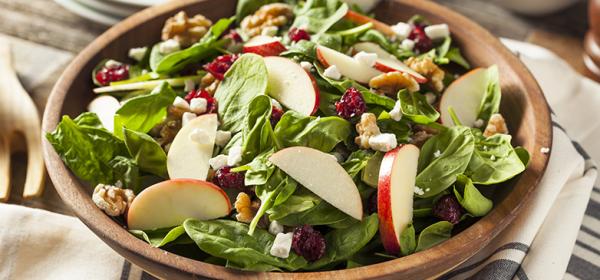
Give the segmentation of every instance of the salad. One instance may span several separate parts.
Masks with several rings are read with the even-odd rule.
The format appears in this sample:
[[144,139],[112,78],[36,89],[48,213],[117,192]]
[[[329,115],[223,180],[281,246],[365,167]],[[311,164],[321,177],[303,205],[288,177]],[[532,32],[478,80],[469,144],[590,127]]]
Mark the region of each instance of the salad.
[[75,118],[64,116],[55,130],[45,135],[71,171],[91,187],[93,203],[132,233],[152,246],[210,263],[251,271],[312,271],[351,268],[396,259],[437,245],[491,211],[494,187],[525,171],[530,156],[524,148],[512,146],[509,131],[499,110],[501,93],[497,66],[472,69],[452,40],[448,24],[435,24],[418,15],[390,26],[367,15],[357,7],[337,0],[286,1],[240,0],[234,17],[213,21],[199,14],[187,15],[183,10],[166,20],[158,43],[122,51],[130,58],[120,61],[108,58],[100,62],[91,74],[95,97],[85,112]]

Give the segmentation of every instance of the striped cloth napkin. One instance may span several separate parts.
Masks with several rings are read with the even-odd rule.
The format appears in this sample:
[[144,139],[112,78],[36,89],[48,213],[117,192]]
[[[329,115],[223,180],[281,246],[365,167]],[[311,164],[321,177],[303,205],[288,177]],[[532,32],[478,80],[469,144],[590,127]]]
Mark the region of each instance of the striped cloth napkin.
[[[545,175],[533,198],[516,220],[487,247],[458,268],[441,277],[443,279],[463,279],[469,277],[477,279],[600,279],[600,188],[593,188],[598,173],[591,158],[600,159],[600,147],[596,147],[594,140],[600,138],[600,95],[600,85],[578,75],[563,61],[547,50],[530,44],[509,40],[502,40],[508,47],[518,54],[539,81],[553,110],[554,137],[551,158]],[[12,205],[0,204],[0,279],[154,279],[152,277],[114,252],[79,221],[75,218],[41,210]]]

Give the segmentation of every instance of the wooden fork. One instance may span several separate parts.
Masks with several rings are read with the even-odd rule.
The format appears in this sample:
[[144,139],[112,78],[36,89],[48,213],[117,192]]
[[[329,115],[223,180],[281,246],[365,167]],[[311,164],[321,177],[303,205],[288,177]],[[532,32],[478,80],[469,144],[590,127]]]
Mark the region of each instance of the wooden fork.
[[11,142],[15,137],[19,133],[23,135],[28,149],[27,172],[23,193],[24,198],[36,197],[42,194],[44,185],[45,171],[41,148],[41,130],[39,116],[37,109],[27,92],[23,88],[19,81],[11,62],[11,54],[8,40],[0,39],[0,202],[7,202],[10,192],[10,162],[12,150],[11,146]]

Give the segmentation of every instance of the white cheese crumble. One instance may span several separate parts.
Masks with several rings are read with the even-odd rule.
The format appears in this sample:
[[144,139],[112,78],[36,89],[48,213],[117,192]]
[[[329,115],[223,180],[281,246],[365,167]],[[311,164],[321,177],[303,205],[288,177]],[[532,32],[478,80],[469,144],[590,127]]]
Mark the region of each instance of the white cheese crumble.
[[418,195],[423,195],[424,193],[423,189],[419,188],[421,187],[415,186],[414,187],[414,193]]
[[231,132],[229,131],[225,131],[219,130],[216,132],[215,139],[215,144],[218,146],[223,147],[227,145],[231,138]]
[[242,158],[242,147],[240,146],[235,146],[230,149],[228,154],[227,165],[230,166],[234,166],[241,162]]
[[437,158],[441,156],[441,151],[440,150],[436,150],[433,155],[435,159],[436,158]]
[[213,170],[217,170],[225,166],[227,166],[228,158],[228,156],[226,155],[218,155],[218,156],[211,158],[208,162],[211,167]]
[[184,91],[188,92],[194,90],[195,88],[195,82],[193,80],[189,79],[188,79],[184,81]]
[[341,74],[335,65],[332,65],[325,69],[323,73],[325,77],[330,78],[335,80],[339,80],[340,79],[342,75]]
[[117,61],[110,59],[105,62],[104,66],[108,68],[115,68],[121,65],[121,63]]
[[283,233],[284,228],[282,224],[281,224],[276,221],[271,221],[271,223],[269,225],[268,232],[272,234],[273,235],[278,235],[279,233]]
[[196,114],[188,112],[184,112],[182,116],[182,127],[183,127],[192,120],[196,118],[197,116]]
[[376,64],[375,63],[378,57],[377,54],[373,53],[369,53],[362,51],[361,51],[354,55],[354,59],[360,63],[367,66],[371,67]]
[[410,39],[404,39],[401,43],[400,47],[401,46],[404,50],[407,50],[412,51],[415,45],[415,41],[414,41]]
[[274,26],[266,26],[268,27],[264,27],[261,32],[261,35],[266,36],[271,36],[271,37],[276,35],[278,31],[278,27]]
[[210,137],[207,131],[203,129],[197,128],[196,128],[192,130],[192,131],[189,135],[190,140],[203,145],[210,144]]
[[425,95],[425,97],[428,103],[431,105],[435,103],[437,99],[437,97],[434,93],[430,92],[427,92]]
[[370,147],[374,150],[383,152],[387,152],[397,147],[397,142],[396,135],[391,133],[383,133],[381,134],[375,135],[370,137],[368,141]]
[[271,99],[271,105],[277,108],[278,109],[282,110],[283,109],[281,104],[276,100],[272,98]]
[[301,67],[307,71],[311,71],[313,67],[313,64],[309,62],[305,61],[301,61],[300,64]]
[[491,155],[490,158],[490,160],[494,161],[496,159],[495,155]]
[[160,43],[159,48],[159,52],[164,55],[166,55],[180,50],[182,48],[181,47],[178,41],[174,39],[170,39]]
[[206,112],[207,108],[207,100],[204,98],[193,98],[190,102],[190,110],[195,113],[197,114],[201,114]]
[[288,258],[291,248],[292,244],[293,234],[292,232],[288,233],[281,233],[277,234],[270,250],[270,254],[277,257],[282,258]]
[[433,40],[440,39],[442,39],[449,36],[450,35],[448,25],[446,24],[435,24],[437,25],[432,25],[425,27],[424,31],[429,38]]
[[479,128],[483,127],[484,123],[485,122],[481,119],[477,119],[473,124],[474,127]]
[[395,25],[391,26],[391,29],[396,33],[397,37],[398,40],[402,40],[408,37],[410,34],[412,30],[412,26],[411,25],[404,22],[399,22]]
[[188,110],[190,109],[189,103],[184,99],[178,96],[177,96],[173,102],[172,104],[173,106],[187,111]]
[[397,100],[392,110],[390,111],[389,112],[391,118],[396,121],[400,121],[401,120],[403,115],[401,111],[401,104],[399,100]]
[[542,147],[540,150],[540,152],[544,154],[548,154],[550,152],[550,148],[548,147]]
[[143,59],[147,51],[147,47],[141,47],[137,48],[131,48],[128,53],[128,56],[133,59],[139,62],[140,61]]

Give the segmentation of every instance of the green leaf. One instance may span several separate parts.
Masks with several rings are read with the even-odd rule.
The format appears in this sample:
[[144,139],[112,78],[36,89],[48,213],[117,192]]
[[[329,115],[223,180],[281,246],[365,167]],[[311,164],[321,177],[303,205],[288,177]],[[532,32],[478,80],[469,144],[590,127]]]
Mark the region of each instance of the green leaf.
[[391,133],[395,134],[397,139],[398,143],[408,143],[410,139],[412,133],[411,129],[411,125],[409,121],[405,119],[401,119],[400,121],[396,121],[392,119],[388,112],[383,111],[379,116],[377,120],[377,124],[380,129],[381,133]]
[[466,170],[474,150],[474,138],[470,128],[459,126],[454,126],[429,139],[423,146],[419,155],[418,170],[419,172],[416,179],[416,185],[425,192],[421,195],[415,195],[418,197],[424,198],[433,196],[443,191],[453,184],[456,180],[456,176],[463,173]]
[[434,246],[444,241],[448,240],[451,236],[451,232],[453,228],[453,224],[446,221],[440,221],[429,226],[422,230],[420,234],[419,234],[417,246],[415,251],[418,252],[425,250]]
[[288,47],[288,49],[280,54],[280,56],[287,57],[291,58],[296,57],[305,61],[310,61],[312,62],[316,60],[316,43],[311,41],[302,40]]
[[108,162],[108,166],[113,170],[113,181],[116,182],[120,181],[126,189],[127,188],[133,190],[135,194],[139,193],[141,191],[142,179],[140,175],[139,169],[134,160],[123,156],[117,156]]
[[475,217],[480,217],[484,216],[491,211],[493,206],[493,202],[489,199],[482,195],[469,178],[463,175],[459,175],[457,178],[457,183],[454,189],[454,193],[457,199],[461,205],[467,212]]
[[316,206],[320,202],[319,198],[318,198],[313,195],[293,195],[288,198],[285,203],[280,204],[266,211],[269,216],[269,221],[278,220],[289,215],[302,212],[310,209]]
[[275,144],[274,140],[275,140],[273,131],[270,120],[272,108],[270,97],[263,95],[259,95],[252,100],[247,108],[247,111],[242,132],[242,162],[245,163],[252,161],[256,156],[271,149]]
[[168,178],[167,169],[167,157],[165,152],[162,148],[153,138],[146,134],[138,132],[125,128],[123,128],[124,141],[129,153],[139,168],[143,171],[157,175],[164,178]]
[[416,243],[415,229],[413,225],[411,224],[410,224],[402,231],[399,240],[401,252],[402,255],[405,256],[409,255],[415,252],[417,244]]
[[428,103],[426,99],[425,95],[418,92],[409,92],[405,89],[398,91],[398,99],[400,102],[401,111],[404,116],[409,119],[416,123],[421,124],[428,124],[436,121],[440,116],[439,112]]
[[352,132],[351,124],[346,120],[336,116],[324,117],[306,117],[294,111],[287,111],[281,118],[274,130],[274,135],[281,147],[301,146],[310,147],[325,152],[329,152],[339,143],[347,139]]
[[349,157],[341,165],[352,178],[355,178],[367,165],[369,161],[373,156],[373,153],[367,150],[360,149],[351,153]]
[[379,174],[381,163],[383,159],[384,153],[380,152],[376,152],[368,161],[366,166],[364,168],[361,173],[361,180],[368,185],[374,188],[378,188],[378,182]]
[[262,269],[275,267],[292,271],[305,267],[308,263],[305,259],[297,255],[292,251],[287,259],[283,259],[272,256],[269,252],[274,242],[274,236],[262,229],[255,229],[253,236],[246,234],[249,230],[248,225],[230,220],[221,220],[201,221],[189,219],[183,223],[186,232],[201,250],[211,255],[224,259],[235,264],[241,268],[246,270],[257,269]]
[[[248,234],[252,236],[262,216],[271,208],[284,202],[296,190],[298,183],[279,169],[276,169],[270,177],[266,184],[257,186],[255,188],[255,192],[261,201],[261,205],[250,224]],[[282,197],[278,196],[283,193]]]
[[195,242],[188,238],[187,237],[184,226],[176,226],[176,227],[161,229],[141,231],[143,230],[129,230],[133,235],[147,242],[152,246],[157,248],[162,247],[168,244],[190,244]]
[[488,185],[500,183],[510,179],[524,171],[526,166],[521,159],[527,152],[527,159],[528,155],[527,150],[519,150],[520,156],[511,145],[512,136],[504,134],[497,134],[484,139],[478,139],[475,144],[474,153],[464,174],[472,179],[474,184]]
[[167,114],[167,107],[172,104],[176,96],[175,92],[171,88],[166,82],[163,82],[150,93],[151,94],[135,97],[130,99],[117,110],[114,119],[114,132],[117,137],[122,138],[123,134],[122,128],[125,127],[132,130],[144,133],[146,133],[165,118]]
[[246,107],[256,96],[265,94],[267,89],[267,70],[263,58],[255,54],[249,54],[241,55],[226,73],[222,82],[216,91],[214,96],[219,104],[218,109],[219,118],[221,121],[221,129],[230,131],[235,133],[243,129],[246,111]]
[[253,159],[250,163],[246,165],[249,169],[245,172],[245,185],[248,186],[261,185],[266,184],[276,168],[269,160],[269,158],[274,152],[274,150],[269,150],[259,155]]
[[498,69],[496,65],[493,65],[486,70],[487,75],[486,92],[479,109],[478,118],[487,122],[492,114],[498,113],[500,105],[501,97],[501,91],[499,77]]
[[331,15],[324,21],[322,23],[315,35],[317,38],[319,37],[327,31],[336,23],[340,20],[347,14],[348,10],[348,5],[344,2],[336,11],[336,12]]
[[344,213],[312,193],[308,193],[303,195],[312,196],[311,202],[312,200],[316,205],[309,209],[299,212],[288,213],[288,215],[278,218],[278,222],[287,226],[294,226],[306,224],[313,225],[333,225],[356,221],[355,219]]
[[471,67],[468,61],[463,57],[459,48],[455,47],[451,47],[445,57],[450,61],[455,63],[461,66],[466,69],[470,69]]

